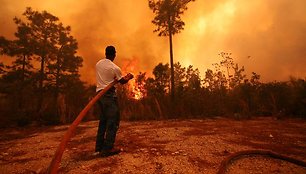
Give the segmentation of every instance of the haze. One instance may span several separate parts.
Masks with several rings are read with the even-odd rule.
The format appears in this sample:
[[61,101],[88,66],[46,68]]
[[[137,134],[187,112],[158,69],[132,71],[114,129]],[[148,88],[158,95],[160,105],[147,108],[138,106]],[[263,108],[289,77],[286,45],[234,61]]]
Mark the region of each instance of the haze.
[[[184,30],[174,37],[174,62],[179,62],[185,66],[192,65],[200,70],[202,79],[207,68],[212,68],[212,64],[220,61],[219,52],[231,52],[235,61],[240,65],[244,65],[248,74],[253,71],[261,75],[261,81],[288,80],[290,76],[306,78],[306,0],[248,0],[198,0],[189,4],[188,9],[182,17],[186,25]],[[148,0],[80,0],[76,1],[72,0],[0,0],[0,35],[13,40],[16,27],[12,19],[16,16],[20,18],[27,7],[31,7],[35,10],[41,11],[45,10],[60,18],[61,22],[72,27],[72,34],[79,42],[78,54],[83,57],[84,61],[81,71],[82,79],[90,83],[95,83],[95,64],[99,59],[104,57],[104,48],[108,45],[114,45],[117,49],[117,57],[115,61],[126,72],[130,71],[136,74],[141,71],[151,73],[152,69],[160,62],[169,63],[169,46],[167,37],[159,37],[153,31],[155,27],[151,22],[154,16],[148,5]],[[5,62],[9,59],[4,56],[0,56]]]

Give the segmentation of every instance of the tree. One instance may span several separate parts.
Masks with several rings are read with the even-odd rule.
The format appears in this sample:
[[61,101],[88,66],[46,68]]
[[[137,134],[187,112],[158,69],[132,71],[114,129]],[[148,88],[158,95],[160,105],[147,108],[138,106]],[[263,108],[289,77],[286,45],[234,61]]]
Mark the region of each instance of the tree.
[[15,35],[17,39],[12,41],[13,45],[10,49],[10,56],[16,57],[15,61],[13,63],[13,68],[19,69],[21,72],[21,80],[23,83],[27,75],[28,77],[33,66],[31,62],[33,54],[33,48],[31,43],[31,39],[30,32],[31,32],[30,28],[23,25],[18,25],[20,21],[16,18],[14,18],[15,23],[17,24],[17,31]]
[[234,76],[230,74],[230,69],[234,66],[234,62],[232,57],[230,57],[231,55],[231,53],[222,52],[219,54],[223,59],[222,61],[221,59],[220,65],[225,67],[227,72],[227,78],[229,79],[233,77]]
[[[0,62],[0,75],[2,75],[6,71],[4,70],[4,64],[2,62]],[[0,76],[1,77],[1,76]]]
[[205,73],[204,83],[210,91],[217,91],[226,89],[226,85],[227,81],[225,75],[221,72],[223,71],[218,71],[214,72],[213,70],[209,69],[207,69],[207,71]]
[[179,106],[176,109],[177,113],[176,114],[184,117],[188,117],[192,115],[197,115],[201,113],[202,105],[202,97],[200,96],[201,92],[201,80],[200,78],[198,69],[193,69],[193,65],[189,65],[186,69],[186,67],[181,67],[179,63],[175,63],[175,72],[180,74],[175,76],[175,79],[178,80],[178,86],[176,80],[177,90],[180,93],[176,94],[179,95],[179,100],[176,100],[176,102]]
[[31,63],[31,55],[30,45],[28,44],[29,40],[28,36],[29,30],[25,28],[18,27],[15,36],[18,38],[15,40],[8,40],[2,36],[0,39],[1,54],[4,54],[15,58],[15,59],[10,66],[6,66],[8,72],[3,76],[3,82],[6,83],[6,87],[10,87],[5,91],[19,98],[14,98],[18,107],[18,110],[21,111],[23,110],[25,90],[28,87],[30,79],[31,71],[33,67]]
[[[8,39],[7,41],[3,36],[0,36],[0,55],[2,55],[6,53],[7,51],[7,46],[9,43]],[[5,64],[4,66],[3,62],[0,62],[0,78],[5,72]]]
[[179,62],[178,62],[174,64],[174,82],[175,90],[177,94],[175,95],[182,95],[184,91],[184,87],[186,86],[186,68],[182,66]]
[[306,79],[297,79],[293,77],[290,77],[290,84],[289,82],[291,94],[290,97],[290,104],[287,105],[287,107],[289,106],[288,110],[286,111],[297,116],[304,116],[302,117],[306,118]]
[[18,27],[19,31],[28,31],[25,33],[21,33],[22,36],[27,35],[28,43],[31,47],[30,51],[31,50],[34,55],[35,53],[35,57],[40,63],[40,69],[38,77],[39,81],[38,87],[39,91],[39,97],[37,110],[40,111],[43,100],[44,87],[45,87],[44,83],[46,78],[45,69],[46,65],[54,55],[54,50],[56,50],[55,46],[57,41],[57,27],[59,24],[59,19],[51,14],[45,11],[41,12],[35,11],[28,7],[23,14],[28,21],[25,22],[18,18],[13,18]]
[[193,66],[191,65],[189,65],[186,71],[186,79],[188,86],[189,89],[194,90],[199,90],[201,87],[201,82],[200,73],[198,69],[193,69]]
[[252,86],[256,86],[255,87],[260,85],[260,75],[254,72],[252,72],[252,74],[250,82],[252,85]]
[[149,0],[149,7],[153,12],[156,16],[155,17],[151,22],[157,26],[157,29],[154,30],[154,32],[158,32],[158,36],[169,36],[170,52],[170,56],[171,78],[171,95],[173,99],[175,95],[174,79],[174,75],[173,54],[172,37],[173,35],[179,33],[182,29],[183,31],[185,23],[182,21],[181,16],[187,9],[187,4],[192,1],[196,1],[194,0]]
[[233,65],[234,74],[232,78],[231,77],[230,82],[229,84],[231,88],[234,88],[240,85],[245,78],[247,76],[243,73],[245,70],[243,65],[240,69],[239,67],[237,63],[236,63],[234,67]]
[[152,96],[159,96],[157,97],[164,96],[169,90],[169,64],[162,65],[164,64],[160,63],[153,69],[153,72],[154,78],[149,77],[149,78],[146,79],[145,84],[145,88],[147,92],[147,95]]
[[33,54],[36,60],[40,61],[40,69],[38,75],[38,81],[39,97],[37,110],[40,111],[43,100],[43,95],[46,88],[50,89],[54,89],[54,98],[56,99],[61,89],[69,87],[70,81],[79,80],[78,68],[82,66],[82,58],[76,55],[77,49],[78,47],[77,42],[70,34],[71,29],[70,26],[65,27],[59,20],[59,18],[45,11],[41,12],[35,11],[28,7],[23,14],[26,17],[27,21],[23,21],[17,18],[13,18],[18,27],[18,31],[15,35],[19,40],[19,48],[22,48],[21,52],[23,55],[28,57]]
[[64,27],[61,22],[57,27],[56,39],[57,39],[56,43],[54,46],[55,50],[54,51],[54,56],[50,57],[50,61],[48,63],[47,68],[48,72],[47,75],[47,79],[50,79],[49,85],[54,88],[55,99],[61,91],[61,89],[67,88],[71,82],[79,78],[78,68],[82,66],[82,58],[76,55],[76,52],[78,48],[78,44],[76,40],[70,34],[71,29],[70,26]]
[[[15,17],[14,20],[17,26],[17,31],[15,34],[16,39],[11,41],[0,36],[0,53],[8,55],[15,59],[2,80],[9,83],[15,91],[20,91],[18,102],[22,101],[23,96],[23,88],[27,87],[26,84],[31,84],[31,89],[24,90],[28,92],[36,93],[34,100],[30,100],[36,102],[36,110],[37,116],[42,116],[42,114],[46,109],[52,113],[47,114],[53,117],[59,116],[57,111],[59,103],[59,94],[62,93],[61,98],[65,98],[73,89],[85,89],[83,84],[80,80],[80,76],[78,70],[82,65],[82,58],[76,55],[78,47],[77,41],[70,34],[71,29],[70,26],[64,26],[57,17],[45,11],[41,12],[35,11],[28,7],[23,14],[25,16],[25,20]],[[36,61],[40,62],[38,66]],[[79,88],[75,88],[75,86],[80,86]],[[35,70],[39,68],[39,72]]]

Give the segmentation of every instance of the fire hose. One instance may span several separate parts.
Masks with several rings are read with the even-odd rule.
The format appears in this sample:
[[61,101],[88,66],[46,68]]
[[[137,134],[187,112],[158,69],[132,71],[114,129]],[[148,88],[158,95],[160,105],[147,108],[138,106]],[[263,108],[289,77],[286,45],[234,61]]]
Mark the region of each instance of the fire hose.
[[261,150],[248,150],[244,151],[240,151],[230,155],[222,161],[222,162],[217,173],[218,174],[225,174],[228,166],[234,161],[242,157],[242,156],[257,155],[267,156],[273,158],[283,160],[300,166],[305,167],[306,167],[306,162],[290,157],[275,153],[271,151]]
[[60,165],[61,159],[66,146],[68,143],[68,142],[73,135],[76,129],[76,128],[80,123],[87,113],[98,100],[101,97],[111,88],[116,84],[118,83],[118,80],[115,80],[111,83],[105,88],[98,93],[85,107],[79,114],[70,126],[67,131],[58,147],[50,164],[47,171],[48,174],[57,174],[59,165]]
[[[57,149],[48,168],[47,173],[50,174],[57,174],[58,170],[64,150],[70,139],[73,135],[76,129],[76,128],[80,123],[87,113],[98,100],[100,98],[111,88],[116,84],[118,83],[118,80],[115,80],[111,83],[105,88],[98,93],[85,107],[79,114],[70,126],[67,131]],[[220,174],[224,174],[228,165],[235,160],[236,160],[242,156],[251,155],[265,155],[270,157],[287,161],[296,164],[300,166],[306,167],[306,162],[285,156],[274,153],[269,151],[257,150],[251,150],[247,151],[241,151],[233,154],[228,157],[223,161],[222,162],[220,167],[217,173]]]

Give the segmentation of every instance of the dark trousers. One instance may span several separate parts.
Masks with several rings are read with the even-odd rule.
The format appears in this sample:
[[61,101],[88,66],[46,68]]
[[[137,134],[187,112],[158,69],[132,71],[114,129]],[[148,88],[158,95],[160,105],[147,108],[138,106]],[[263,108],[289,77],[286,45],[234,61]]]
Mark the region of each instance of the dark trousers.
[[96,152],[104,150],[109,150],[113,148],[116,136],[117,131],[119,127],[120,118],[120,114],[117,99],[114,95],[110,95],[106,94],[106,95],[100,98],[98,102],[101,112],[96,142],[96,148],[95,150]]

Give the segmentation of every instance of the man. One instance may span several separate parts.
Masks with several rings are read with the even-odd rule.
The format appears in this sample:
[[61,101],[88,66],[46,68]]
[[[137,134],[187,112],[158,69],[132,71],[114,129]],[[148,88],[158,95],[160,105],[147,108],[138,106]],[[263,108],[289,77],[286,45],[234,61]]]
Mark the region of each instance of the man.
[[[120,152],[119,150],[114,149],[114,144],[116,136],[117,131],[119,127],[120,118],[120,114],[116,94],[115,87],[113,87],[105,93],[99,100],[98,102],[101,112],[96,142],[96,147],[95,151],[99,153],[104,156],[105,156]],[[96,81],[97,79],[96,93],[103,89],[109,84],[113,82],[114,80],[118,80],[122,85],[126,83],[134,77],[130,73],[123,77],[122,76],[121,69],[115,64],[113,62],[116,56],[116,51],[114,46],[107,46],[105,50],[105,54],[106,58],[99,60],[96,66]]]

